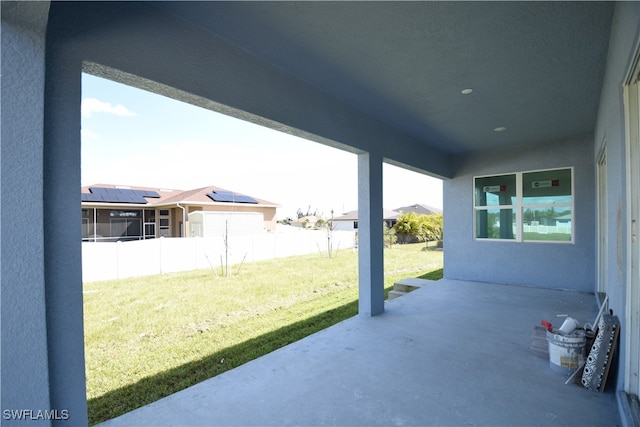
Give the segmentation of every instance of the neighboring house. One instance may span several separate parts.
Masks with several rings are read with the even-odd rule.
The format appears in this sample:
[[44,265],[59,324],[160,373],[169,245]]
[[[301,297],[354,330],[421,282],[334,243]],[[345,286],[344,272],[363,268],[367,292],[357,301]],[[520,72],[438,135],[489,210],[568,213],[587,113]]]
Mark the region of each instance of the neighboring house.
[[[335,230],[356,231],[358,230],[358,210],[353,210],[332,219],[333,227],[331,227]],[[394,227],[392,226],[395,225],[397,218],[401,215],[398,212],[389,210],[383,209],[383,221],[388,228]]]
[[556,222],[556,225],[561,225],[566,227],[570,227],[571,225],[572,216],[570,215],[565,215],[555,218]]
[[425,215],[440,214],[442,213],[442,209],[437,208],[421,204],[416,204],[414,205],[406,206],[394,209],[394,211],[401,213],[406,213],[413,212]]
[[[80,212],[76,190],[80,181],[82,72],[144,89],[357,154],[359,314],[364,317],[384,312],[383,162],[443,179],[445,253],[444,274],[446,279],[571,290],[608,296],[607,308],[621,319],[616,369],[610,371],[624,426],[634,423],[628,405],[637,406],[640,389],[640,35],[640,2],[28,2],[2,1],[2,123],[0,183],[1,239],[2,408],[68,409],[71,425],[86,424]],[[542,213],[552,208],[564,215],[571,232],[553,242],[550,234],[524,231],[523,208]],[[373,387],[374,367],[362,386]],[[499,303],[509,304],[510,292]],[[374,328],[385,319],[366,325]]]
[[190,229],[189,222],[190,215],[199,211],[225,213],[230,220],[242,213],[253,213],[260,214],[264,223],[263,229],[275,231],[276,223],[275,219],[277,204],[213,186],[184,191],[180,190],[98,184],[81,188],[82,212],[82,241],[119,241],[152,239],[158,237],[179,237],[201,235],[201,229]]

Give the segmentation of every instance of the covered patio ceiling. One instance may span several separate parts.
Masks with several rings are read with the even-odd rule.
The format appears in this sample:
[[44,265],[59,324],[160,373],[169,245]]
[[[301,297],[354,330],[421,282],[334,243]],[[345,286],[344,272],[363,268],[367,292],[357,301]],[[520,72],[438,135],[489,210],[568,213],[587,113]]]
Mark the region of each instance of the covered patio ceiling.
[[[152,2],[157,6],[244,50],[290,75],[421,141],[424,145],[453,155],[500,147],[553,142],[593,132],[600,96],[614,3],[608,2]],[[471,94],[462,94],[463,89],[472,89]]]

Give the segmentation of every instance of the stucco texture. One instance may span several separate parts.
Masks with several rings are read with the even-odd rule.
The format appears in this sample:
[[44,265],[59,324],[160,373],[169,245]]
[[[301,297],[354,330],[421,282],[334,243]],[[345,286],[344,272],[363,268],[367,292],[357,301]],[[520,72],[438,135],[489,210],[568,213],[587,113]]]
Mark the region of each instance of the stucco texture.
[[[455,178],[444,182],[445,241],[445,278],[455,279],[592,292],[595,285],[595,197],[592,152],[593,143],[590,136],[578,139],[525,148],[496,150],[458,159],[458,171]],[[557,168],[574,167],[574,243],[529,243],[523,242],[475,240],[473,230],[474,213],[473,208],[473,176]]]
[[[3,411],[25,409],[26,404],[35,409],[49,409],[47,342],[47,329],[45,309],[45,285],[43,249],[42,203],[42,152],[44,69],[44,38],[38,31],[24,26],[21,20],[13,20],[13,12],[21,7],[14,5],[2,11],[1,39],[2,43],[2,118],[0,154],[0,236],[1,267],[0,271],[1,291],[1,349],[2,371],[1,406]],[[27,6],[24,12],[30,15],[46,13],[47,5],[33,7]],[[2,425],[18,424],[17,420],[3,419]]]

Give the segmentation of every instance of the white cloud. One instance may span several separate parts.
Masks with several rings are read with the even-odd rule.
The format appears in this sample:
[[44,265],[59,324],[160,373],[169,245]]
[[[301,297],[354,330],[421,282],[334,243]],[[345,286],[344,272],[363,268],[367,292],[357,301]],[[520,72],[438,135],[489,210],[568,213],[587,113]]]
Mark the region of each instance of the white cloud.
[[83,98],[81,106],[81,114],[83,118],[88,118],[94,113],[105,113],[114,114],[118,116],[136,116],[137,114],[129,110],[128,108],[121,104],[114,105],[108,102],[101,101],[96,98]]
[[94,140],[99,139],[99,135],[96,133],[92,131],[85,129],[81,129],[81,136],[82,140],[90,139]]

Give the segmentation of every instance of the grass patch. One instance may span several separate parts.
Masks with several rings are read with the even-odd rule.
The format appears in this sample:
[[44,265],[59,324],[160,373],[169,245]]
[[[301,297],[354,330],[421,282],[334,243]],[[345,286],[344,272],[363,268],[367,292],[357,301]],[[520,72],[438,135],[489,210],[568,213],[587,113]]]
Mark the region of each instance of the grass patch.
[[571,241],[571,234],[563,233],[545,233],[527,232],[523,232],[523,240],[534,241]]
[[422,275],[418,276],[418,278],[428,280],[438,280],[442,278],[443,276],[443,268],[438,268],[440,269],[433,270]]
[[[341,250],[331,259],[315,254],[243,264],[241,272],[229,278],[216,278],[210,270],[206,270],[112,281],[86,283],[84,288],[85,345],[89,423],[93,424],[110,419],[219,374],[357,314],[357,253],[352,250]],[[442,278],[442,252],[433,250],[424,251],[422,243],[385,249],[385,299],[394,282],[407,277]]]

